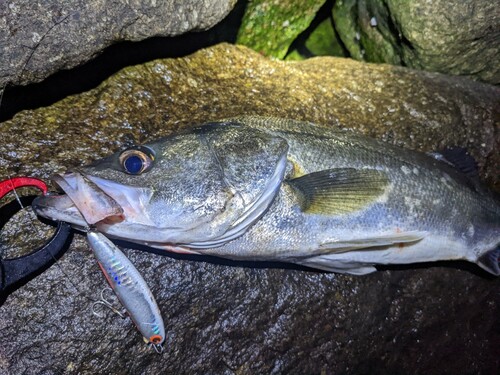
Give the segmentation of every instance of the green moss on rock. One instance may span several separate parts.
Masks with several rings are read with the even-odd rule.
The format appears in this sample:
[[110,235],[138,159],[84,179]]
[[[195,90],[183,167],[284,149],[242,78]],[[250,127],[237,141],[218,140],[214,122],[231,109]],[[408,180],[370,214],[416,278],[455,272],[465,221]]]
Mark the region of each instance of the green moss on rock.
[[320,7],[324,4],[325,0],[306,0],[302,1],[290,0],[277,1],[267,0],[249,1],[237,38],[237,43],[247,46],[264,55],[280,58],[285,57],[292,43],[300,33],[307,29]]
[[333,14],[336,29],[352,57],[360,61],[382,62],[456,75],[463,75],[494,84],[500,83],[500,39],[498,29],[498,5],[488,0],[475,0],[462,2],[442,0],[429,1],[425,0],[406,1],[390,0],[337,0],[334,5]]
[[329,18],[324,20],[314,29],[305,43],[305,47],[315,56],[338,56],[340,57],[345,56],[345,52],[342,46],[337,34],[334,29],[332,24],[332,20]]

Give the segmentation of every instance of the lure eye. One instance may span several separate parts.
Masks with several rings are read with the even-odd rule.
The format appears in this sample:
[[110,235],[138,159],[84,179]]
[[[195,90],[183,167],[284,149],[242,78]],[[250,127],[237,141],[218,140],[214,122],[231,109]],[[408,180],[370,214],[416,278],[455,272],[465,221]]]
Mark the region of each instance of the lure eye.
[[137,175],[141,174],[150,170],[153,164],[154,159],[154,155],[150,150],[145,147],[136,147],[138,148],[128,149],[122,152],[119,158],[121,166],[126,173],[133,175]]

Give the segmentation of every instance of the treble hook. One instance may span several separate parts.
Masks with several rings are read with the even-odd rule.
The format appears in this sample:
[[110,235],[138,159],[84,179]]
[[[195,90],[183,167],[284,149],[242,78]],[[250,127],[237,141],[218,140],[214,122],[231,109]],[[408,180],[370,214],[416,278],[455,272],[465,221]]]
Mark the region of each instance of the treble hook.
[[112,288],[106,287],[101,292],[101,300],[97,301],[92,304],[92,313],[96,316],[100,318],[103,318],[104,316],[100,314],[96,311],[96,306],[98,305],[102,305],[110,309],[111,310],[123,319],[127,318],[126,317],[125,314],[117,309],[105,298],[104,293],[108,290],[112,292]]
[[153,347],[158,354],[162,354],[164,350],[164,348],[162,344],[152,344]]

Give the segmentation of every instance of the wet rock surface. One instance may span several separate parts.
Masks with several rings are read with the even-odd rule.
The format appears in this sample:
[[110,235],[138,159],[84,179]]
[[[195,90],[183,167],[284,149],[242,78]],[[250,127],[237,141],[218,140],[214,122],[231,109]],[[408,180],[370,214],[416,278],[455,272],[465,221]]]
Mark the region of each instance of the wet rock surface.
[[[359,278],[266,264],[246,264],[183,256],[162,256],[138,250],[124,250],[152,288],[163,315],[167,334],[164,354],[159,355],[145,345],[129,318],[123,320],[106,309],[101,319],[92,314],[92,304],[107,285],[83,237],[77,234],[70,248],[57,264],[10,296],[0,308],[0,373],[219,373],[223,374],[284,373],[496,373],[500,367],[498,356],[500,299],[498,294],[499,280],[491,278],[476,268],[458,262],[385,270]],[[369,65],[345,59],[319,58],[301,62],[271,61],[246,48],[222,44],[184,58],[159,60],[122,70],[94,90],[68,98],[48,108],[23,112],[0,126],[0,175],[30,175],[45,178],[68,167],[81,165],[133,143],[147,141],[195,123],[244,114],[271,115],[306,120],[342,128],[350,128],[401,146],[427,151],[450,145],[466,146],[480,163],[482,180],[499,189],[499,138],[498,132],[500,89],[466,79],[384,65]],[[18,230],[29,231],[27,223]]]
[[490,61],[498,61],[500,57],[500,33],[499,29],[500,15],[497,4],[488,0],[458,1],[435,0],[431,1],[421,0],[405,2],[390,0],[341,0],[335,2],[333,13],[337,32],[353,58],[366,61],[391,63],[425,70],[469,77],[494,84],[500,83],[500,69],[498,64],[491,64]]
[[14,85],[37,82],[57,71],[71,68],[89,60],[111,44],[122,41],[137,41],[156,36],[170,36],[182,34],[194,30],[206,30],[225,18],[237,0],[211,1],[183,1],[163,0],[146,2],[97,0],[87,1],[74,0],[66,1],[41,1],[17,0],[0,2],[0,88],[8,83]]

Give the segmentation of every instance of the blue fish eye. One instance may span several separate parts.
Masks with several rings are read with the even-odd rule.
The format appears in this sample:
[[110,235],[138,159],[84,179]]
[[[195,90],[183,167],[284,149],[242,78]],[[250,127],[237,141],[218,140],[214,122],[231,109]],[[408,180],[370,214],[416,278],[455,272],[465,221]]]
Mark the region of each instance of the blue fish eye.
[[122,167],[125,172],[132,175],[138,175],[144,172],[149,170],[153,165],[154,155],[151,153],[146,151],[144,147],[139,147],[137,148],[129,149],[122,152],[119,158]]
[[127,173],[134,174],[138,174],[142,172],[143,168],[143,163],[144,165],[143,159],[136,155],[131,155],[133,156],[130,156],[124,160],[123,165]]

